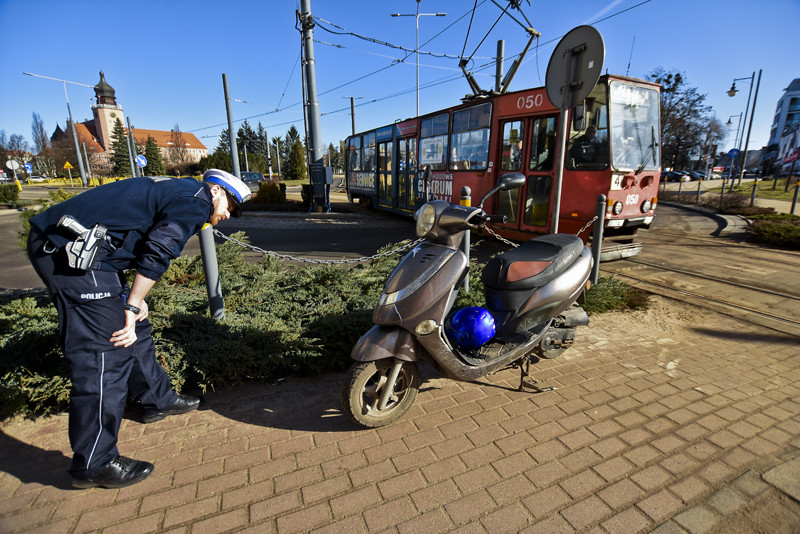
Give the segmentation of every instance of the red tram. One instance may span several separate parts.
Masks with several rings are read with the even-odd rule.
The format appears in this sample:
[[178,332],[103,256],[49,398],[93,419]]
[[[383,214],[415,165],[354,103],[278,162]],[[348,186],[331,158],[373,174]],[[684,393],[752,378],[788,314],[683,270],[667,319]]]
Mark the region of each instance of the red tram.
[[[608,197],[604,236],[629,241],[639,228],[648,226],[653,219],[660,177],[659,84],[621,76],[603,75],[584,103],[572,112],[565,154],[556,154],[559,110],[550,103],[544,87],[478,98],[450,108],[350,136],[346,141],[346,183],[349,196],[369,208],[413,214],[425,201],[421,169],[432,167],[431,192],[436,198],[458,203],[462,186],[470,186],[474,203],[495,185],[499,174],[516,170],[527,175],[525,187],[493,196],[486,207],[489,212],[508,216],[508,223],[493,225],[496,232],[510,239],[527,240],[533,235],[551,233],[556,156],[565,158],[558,231],[576,233],[594,217],[598,194]],[[606,259],[638,254],[638,246],[628,244],[605,251]],[[591,226],[580,234],[585,242],[591,234]]]

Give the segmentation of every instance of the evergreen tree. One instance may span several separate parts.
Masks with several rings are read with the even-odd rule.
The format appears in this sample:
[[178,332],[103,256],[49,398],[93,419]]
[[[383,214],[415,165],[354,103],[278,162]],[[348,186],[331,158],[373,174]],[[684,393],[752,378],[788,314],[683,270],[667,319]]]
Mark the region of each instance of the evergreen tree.
[[230,153],[229,130],[226,128],[221,132],[217,147],[216,146],[215,152],[221,152]]
[[144,152],[144,154],[147,160],[147,165],[145,168],[145,174],[149,176],[163,176],[166,172],[161,153],[153,137],[152,136],[148,136]]
[[203,172],[211,168],[223,170],[227,172],[233,172],[231,158],[229,152],[223,151],[218,149],[211,155],[202,157],[198,163],[198,165]]
[[287,176],[289,179],[300,180],[307,178],[308,175],[305,160],[305,152],[303,144],[299,137],[297,137],[291,146],[286,171]]
[[112,170],[113,174],[117,176],[131,176],[131,169],[129,157],[129,152],[126,131],[120,119],[117,118],[111,133],[111,138],[112,142],[111,147],[113,151],[113,155],[111,160]]

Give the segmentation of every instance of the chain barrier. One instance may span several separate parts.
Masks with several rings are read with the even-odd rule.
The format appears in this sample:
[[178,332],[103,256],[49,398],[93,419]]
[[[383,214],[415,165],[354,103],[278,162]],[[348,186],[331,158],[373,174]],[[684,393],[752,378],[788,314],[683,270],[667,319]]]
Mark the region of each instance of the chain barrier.
[[579,235],[590,226],[598,219],[598,216],[595,216],[585,224],[575,235]]
[[314,264],[337,265],[351,264],[365,262],[374,260],[407,250],[416,246],[425,239],[420,238],[410,243],[367,257],[328,260],[298,257],[266,250],[261,248],[228,236],[215,228],[213,231],[214,235],[222,239],[253,251],[283,260]]
[[[489,226],[485,226],[484,230],[498,240],[516,249],[519,245],[508,240],[499,235],[495,232]],[[585,224],[575,235],[579,235],[590,226],[598,219],[598,216],[595,216]]]
[[[300,257],[269,251],[242,241],[231,237],[223,233],[217,229],[213,229],[214,235],[224,240],[258,253],[284,260],[303,263],[333,265],[342,265],[359,263],[376,260],[400,252],[413,248],[424,241],[423,237],[407,244],[370,256],[355,258],[328,260]],[[484,230],[493,237],[505,244],[513,248],[519,247],[519,244],[513,242],[499,235],[490,226],[483,226]],[[599,217],[595,216],[574,235],[579,235],[596,221]]]

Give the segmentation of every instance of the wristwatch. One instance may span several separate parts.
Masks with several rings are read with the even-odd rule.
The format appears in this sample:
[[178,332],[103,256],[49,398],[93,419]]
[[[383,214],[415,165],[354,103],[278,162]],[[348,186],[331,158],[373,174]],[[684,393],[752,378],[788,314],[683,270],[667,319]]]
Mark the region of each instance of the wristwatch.
[[126,303],[124,305],[125,310],[130,311],[136,315],[137,315],[142,312],[140,308],[130,304]]

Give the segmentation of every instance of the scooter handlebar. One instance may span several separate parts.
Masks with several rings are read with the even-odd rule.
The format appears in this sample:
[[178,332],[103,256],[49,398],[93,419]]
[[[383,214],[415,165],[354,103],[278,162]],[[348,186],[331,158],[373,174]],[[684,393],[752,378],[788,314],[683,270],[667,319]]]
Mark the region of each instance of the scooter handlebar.
[[491,222],[505,223],[508,222],[508,217],[504,215],[492,215],[484,213],[475,217],[475,221],[478,226],[484,226],[486,223]]

